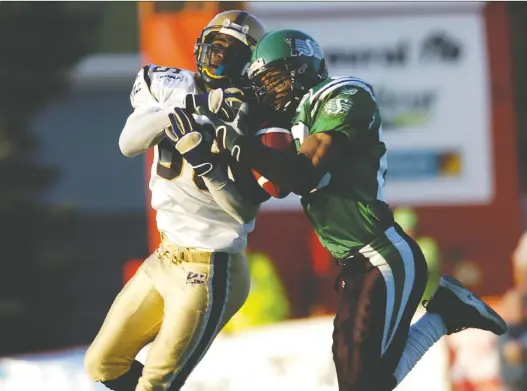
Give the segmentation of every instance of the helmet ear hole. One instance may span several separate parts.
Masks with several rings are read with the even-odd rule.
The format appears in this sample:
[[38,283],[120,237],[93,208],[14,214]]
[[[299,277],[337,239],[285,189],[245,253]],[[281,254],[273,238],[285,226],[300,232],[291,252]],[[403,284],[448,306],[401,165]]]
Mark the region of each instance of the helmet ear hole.
[[320,68],[318,74],[318,78],[321,80],[325,80],[328,76],[328,69],[327,67],[325,58],[324,57],[321,61]]

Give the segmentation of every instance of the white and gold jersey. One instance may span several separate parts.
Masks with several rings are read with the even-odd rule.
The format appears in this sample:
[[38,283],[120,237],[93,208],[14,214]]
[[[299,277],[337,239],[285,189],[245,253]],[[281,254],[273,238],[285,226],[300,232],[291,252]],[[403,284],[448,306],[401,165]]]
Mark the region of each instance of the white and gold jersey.
[[[237,252],[242,251],[246,245],[247,236],[254,228],[254,219],[245,224],[241,224],[217,204],[208,191],[203,179],[195,174],[192,168],[182,157],[171,143],[165,137],[154,148],[154,157],[149,185],[152,195],[151,205],[157,212],[157,224],[159,232],[165,234],[170,241],[178,246],[210,251]],[[139,71],[130,97],[132,105],[136,111],[165,110],[175,107],[185,107],[185,96],[190,93],[198,93],[193,72],[181,69],[148,65]],[[208,123],[207,117],[195,115],[197,123]]]

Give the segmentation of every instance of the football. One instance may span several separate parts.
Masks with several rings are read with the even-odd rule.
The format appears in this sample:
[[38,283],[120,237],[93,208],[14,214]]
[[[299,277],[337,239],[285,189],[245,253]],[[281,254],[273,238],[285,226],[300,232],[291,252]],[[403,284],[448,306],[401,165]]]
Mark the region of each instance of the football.
[[[258,137],[261,143],[268,147],[279,150],[290,151],[295,151],[294,144],[294,140],[290,131],[286,129],[277,127],[270,127],[259,130],[255,133],[255,137]],[[288,195],[290,193],[273,183],[252,168],[252,172],[260,187],[262,187],[270,196],[277,198],[282,198]]]

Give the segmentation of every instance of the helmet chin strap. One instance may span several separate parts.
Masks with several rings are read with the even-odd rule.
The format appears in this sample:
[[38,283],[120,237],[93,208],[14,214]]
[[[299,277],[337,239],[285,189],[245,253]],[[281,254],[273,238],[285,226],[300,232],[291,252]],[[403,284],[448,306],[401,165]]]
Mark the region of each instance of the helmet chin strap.
[[225,71],[225,66],[222,64],[218,66],[215,73],[216,76],[222,76],[224,69]]
[[[207,77],[211,79],[222,80],[228,78],[224,75],[222,75],[223,71],[226,68],[222,65],[219,65],[214,74],[211,73],[208,68],[204,67],[203,69],[203,73],[205,73]],[[218,71],[221,67],[221,69],[218,73]]]
[[280,111],[283,113],[294,112],[296,109],[300,100],[298,97],[294,96],[284,105],[284,106]]
[[300,97],[295,93],[294,84],[294,82],[291,88],[291,93],[290,98],[284,105],[280,111],[284,113],[285,113],[289,111],[295,111],[297,107],[300,100]]
[[211,90],[219,88],[226,88],[230,86],[230,79],[224,76],[217,77],[216,75],[212,75],[205,67],[201,73],[201,77],[205,86],[207,90]]

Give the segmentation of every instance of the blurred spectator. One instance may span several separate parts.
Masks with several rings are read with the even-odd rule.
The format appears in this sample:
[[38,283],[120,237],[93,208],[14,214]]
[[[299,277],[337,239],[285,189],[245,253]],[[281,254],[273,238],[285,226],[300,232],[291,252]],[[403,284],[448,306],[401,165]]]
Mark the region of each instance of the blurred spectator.
[[499,338],[499,344],[502,378],[507,391],[514,391],[527,390],[527,362],[526,358],[527,344],[527,231],[521,237],[515,250],[512,255],[514,286],[504,295],[502,303],[503,313],[503,317],[507,322],[509,326],[508,332]]
[[290,313],[290,306],[286,291],[273,263],[273,261],[264,253],[246,251],[246,255],[248,262],[251,279],[251,287],[248,299],[243,306],[224,328],[225,332],[236,332],[248,329],[255,326],[261,326],[278,322],[287,319]]
[[441,273],[441,264],[439,248],[435,239],[428,236],[420,236],[419,227],[419,220],[417,214],[413,209],[406,207],[399,207],[394,210],[394,217],[396,222],[402,227],[404,231],[416,241],[420,247],[425,257],[428,268],[428,279],[423,298],[425,299],[429,299],[436,289],[438,285]]

